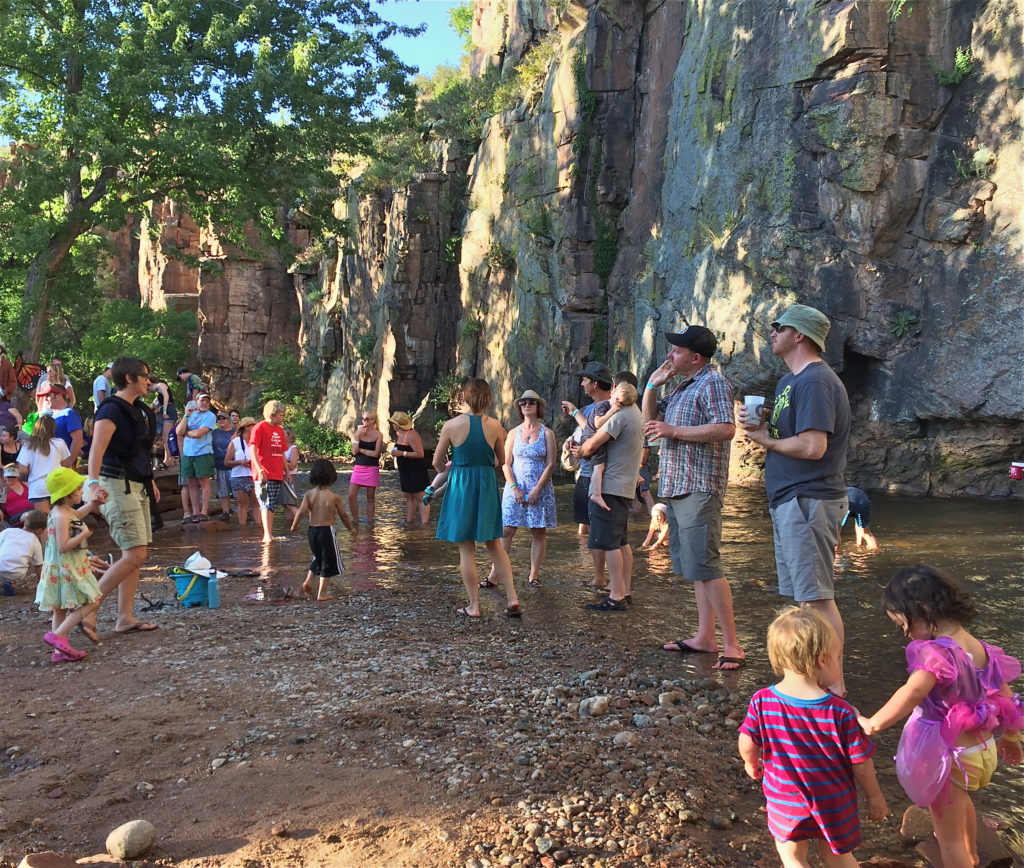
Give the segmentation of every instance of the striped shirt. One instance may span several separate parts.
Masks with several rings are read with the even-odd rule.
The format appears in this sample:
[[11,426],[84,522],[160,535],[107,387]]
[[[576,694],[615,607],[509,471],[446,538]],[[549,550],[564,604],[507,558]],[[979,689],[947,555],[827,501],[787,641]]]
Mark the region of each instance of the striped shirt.
[[[728,480],[729,458],[731,439],[709,443],[686,442],[665,437],[661,442],[659,458],[659,495],[668,498],[680,496],[697,491],[724,494]],[[709,365],[704,365],[689,379],[659,403],[659,412],[666,424],[674,426],[695,426],[734,422],[733,391],[727,380]]]
[[815,700],[802,700],[787,696],[773,687],[760,690],[752,698],[740,729],[760,747],[763,770],[762,788],[766,799],[769,830],[774,838],[782,841],[824,838],[834,854],[850,853],[861,841],[856,789],[852,767],[871,758],[875,747],[858,726],[855,710],[844,700],[831,694]]

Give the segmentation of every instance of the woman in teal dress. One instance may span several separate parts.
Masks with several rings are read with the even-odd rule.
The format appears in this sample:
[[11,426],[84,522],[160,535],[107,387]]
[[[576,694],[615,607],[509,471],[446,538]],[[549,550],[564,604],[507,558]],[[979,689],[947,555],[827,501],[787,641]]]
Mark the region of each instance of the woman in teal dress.
[[500,543],[503,532],[495,466],[504,462],[505,431],[497,420],[484,414],[493,402],[491,388],[484,380],[473,378],[464,385],[461,396],[464,412],[442,426],[432,463],[439,473],[445,469],[449,447],[452,453],[446,490],[436,534],[436,538],[458,544],[461,574],[470,602],[466,607],[456,610],[456,615],[479,618],[478,575],[476,560],[476,542],[484,543],[493,561],[497,577],[507,596],[506,617],[520,617],[521,613],[513,581],[511,565],[507,553]]

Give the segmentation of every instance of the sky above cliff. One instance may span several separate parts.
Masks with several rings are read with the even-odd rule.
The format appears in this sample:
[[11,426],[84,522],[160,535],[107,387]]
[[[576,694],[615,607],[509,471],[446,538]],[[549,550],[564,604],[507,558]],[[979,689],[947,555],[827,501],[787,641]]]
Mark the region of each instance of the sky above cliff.
[[426,32],[416,37],[396,37],[388,41],[389,46],[397,53],[403,62],[418,67],[421,73],[428,75],[439,65],[446,64],[458,67],[462,50],[462,41],[449,25],[449,11],[462,3],[451,0],[387,0],[378,4],[376,10],[381,17],[401,25],[412,26],[427,24]]

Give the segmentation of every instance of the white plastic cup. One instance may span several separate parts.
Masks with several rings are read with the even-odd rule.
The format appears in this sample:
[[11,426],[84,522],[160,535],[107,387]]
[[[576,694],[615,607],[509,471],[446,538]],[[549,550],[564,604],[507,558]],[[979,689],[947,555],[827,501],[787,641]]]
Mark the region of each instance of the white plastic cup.
[[744,399],[744,403],[747,413],[747,425],[751,427],[756,427],[761,424],[761,411],[765,403],[764,396],[748,395]]

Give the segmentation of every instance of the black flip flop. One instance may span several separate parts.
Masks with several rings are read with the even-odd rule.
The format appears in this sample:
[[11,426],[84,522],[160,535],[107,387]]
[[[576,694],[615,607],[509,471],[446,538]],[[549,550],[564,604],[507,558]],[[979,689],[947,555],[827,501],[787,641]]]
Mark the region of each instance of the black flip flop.
[[[673,642],[662,644],[662,650],[672,652],[677,652],[682,654],[717,653],[714,651],[708,651],[692,646],[684,640],[677,640]],[[676,647],[668,647],[673,645]]]

